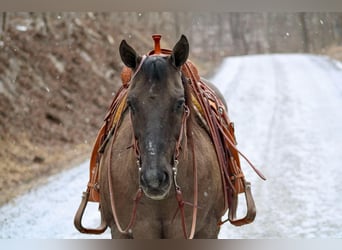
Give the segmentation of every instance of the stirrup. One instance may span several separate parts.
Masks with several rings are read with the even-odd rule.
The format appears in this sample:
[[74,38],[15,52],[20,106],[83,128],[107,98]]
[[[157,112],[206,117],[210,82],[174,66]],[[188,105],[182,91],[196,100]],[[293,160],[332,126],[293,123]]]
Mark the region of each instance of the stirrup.
[[88,202],[89,195],[90,193],[88,188],[87,191],[83,192],[82,199],[79,207],[75,215],[74,220],[74,225],[77,229],[79,231],[82,233],[91,234],[102,234],[107,228],[108,227],[106,223],[101,214],[101,223],[99,227],[92,229],[94,228],[87,228],[82,225],[82,220],[84,212]]
[[256,216],[256,209],[253,197],[251,191],[251,183],[246,181],[245,182],[245,192],[244,190],[246,200],[247,210],[245,217],[239,219],[235,219],[236,213],[236,208],[237,204],[236,203],[235,209],[229,209],[228,218],[229,222],[235,226],[240,226],[251,223],[253,222]]

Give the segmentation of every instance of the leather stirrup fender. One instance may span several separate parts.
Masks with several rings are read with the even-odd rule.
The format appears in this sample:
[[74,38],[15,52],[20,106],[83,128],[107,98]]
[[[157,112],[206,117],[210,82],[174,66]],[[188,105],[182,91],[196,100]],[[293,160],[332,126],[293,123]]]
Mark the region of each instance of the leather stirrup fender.
[[93,234],[101,234],[107,229],[107,225],[102,216],[101,214],[101,223],[99,227],[94,229],[90,228],[87,228],[82,225],[82,220],[84,212],[88,202],[89,196],[89,190],[88,190],[84,192],[83,191],[82,200],[78,209],[75,215],[74,220],[74,224],[77,229],[82,233]]

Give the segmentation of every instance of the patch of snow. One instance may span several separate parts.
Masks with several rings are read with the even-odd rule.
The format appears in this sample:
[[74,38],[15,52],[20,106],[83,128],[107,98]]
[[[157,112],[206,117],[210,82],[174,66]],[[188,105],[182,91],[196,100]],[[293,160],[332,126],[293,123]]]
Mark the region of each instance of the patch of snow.
[[[0,208],[0,239],[13,238],[35,239],[58,238],[110,238],[109,230],[101,236],[80,234],[75,228],[73,224],[73,219],[76,211],[80,203],[82,193],[86,188],[88,180],[89,162],[87,161],[79,166],[50,178],[50,183],[31,191],[27,194],[14,200],[10,203]],[[100,223],[100,214],[98,211],[98,205],[94,203],[89,203],[84,215],[84,225],[95,227]]]
[[335,65],[338,69],[342,70],[342,62],[335,60],[333,61]]
[[65,66],[63,62],[57,59],[58,58],[51,54],[48,54],[48,57],[56,68],[59,73],[63,73],[65,70]]
[[28,30],[27,26],[23,25],[16,25],[16,30],[24,32]]

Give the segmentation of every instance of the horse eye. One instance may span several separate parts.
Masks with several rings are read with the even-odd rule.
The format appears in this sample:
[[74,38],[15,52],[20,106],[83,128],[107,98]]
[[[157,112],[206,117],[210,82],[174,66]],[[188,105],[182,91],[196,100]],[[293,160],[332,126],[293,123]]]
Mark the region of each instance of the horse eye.
[[175,111],[181,111],[183,108],[185,103],[185,99],[183,98],[181,98],[177,100],[175,108]]

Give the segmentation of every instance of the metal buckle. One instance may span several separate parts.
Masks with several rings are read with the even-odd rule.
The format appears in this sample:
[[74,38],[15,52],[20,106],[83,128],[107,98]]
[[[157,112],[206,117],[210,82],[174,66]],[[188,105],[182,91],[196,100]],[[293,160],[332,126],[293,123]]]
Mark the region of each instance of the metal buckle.
[[177,183],[177,177],[178,167],[179,161],[176,159],[174,159],[174,166],[172,168],[173,175],[173,179],[176,190],[179,190],[180,188],[180,187]]

